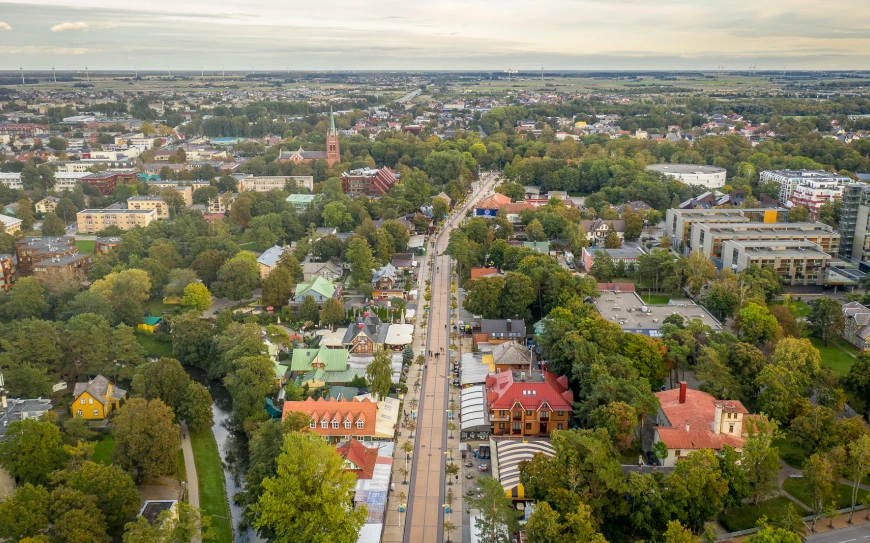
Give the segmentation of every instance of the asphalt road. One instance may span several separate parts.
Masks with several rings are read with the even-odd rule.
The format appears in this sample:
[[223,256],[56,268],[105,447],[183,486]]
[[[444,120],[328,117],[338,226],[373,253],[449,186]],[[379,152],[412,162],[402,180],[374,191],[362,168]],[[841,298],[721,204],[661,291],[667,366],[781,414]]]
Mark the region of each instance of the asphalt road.
[[[839,529],[817,534],[809,535],[806,539],[806,543],[850,543],[867,542],[870,538],[870,523],[863,523],[855,526]],[[821,524],[828,521],[824,519],[820,519],[818,523]],[[855,515],[865,515],[865,512],[861,511]]]
[[[437,237],[431,253],[432,278],[428,328],[425,350],[427,357],[418,409],[416,439],[411,476],[404,539],[405,543],[443,543],[443,509],[446,456],[448,449],[446,426],[449,400],[449,384],[450,366],[449,362],[450,286],[450,259],[444,252],[447,247],[450,231],[461,222],[467,209],[471,207],[498,181],[495,176],[486,179],[462,208],[456,211]],[[436,351],[441,356],[434,358]]]

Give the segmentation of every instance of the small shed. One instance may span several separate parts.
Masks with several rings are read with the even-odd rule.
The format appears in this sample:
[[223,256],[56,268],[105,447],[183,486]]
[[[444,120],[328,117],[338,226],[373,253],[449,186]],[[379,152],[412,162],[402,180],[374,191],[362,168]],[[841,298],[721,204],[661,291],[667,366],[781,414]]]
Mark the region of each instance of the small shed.
[[145,316],[147,317],[143,317],[142,322],[138,325],[138,329],[150,333],[154,333],[159,326],[161,325],[163,318],[161,317]]

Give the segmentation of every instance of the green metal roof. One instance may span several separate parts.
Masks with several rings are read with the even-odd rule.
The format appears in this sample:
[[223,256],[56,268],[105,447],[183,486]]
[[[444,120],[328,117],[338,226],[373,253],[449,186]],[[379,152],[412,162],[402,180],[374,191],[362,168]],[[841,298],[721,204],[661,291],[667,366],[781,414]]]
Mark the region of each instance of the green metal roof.
[[158,324],[162,321],[162,317],[143,317],[142,322],[143,324],[153,326]]
[[306,373],[301,379],[301,383],[313,381],[328,383],[347,383],[353,380],[354,377],[359,376],[365,377],[366,369],[361,369],[338,371],[325,371],[321,369],[317,369]]
[[291,364],[291,371],[302,372],[307,372],[312,370],[312,365],[316,363],[323,365],[326,371],[343,371],[347,369],[348,363],[348,351],[345,349],[331,349],[326,347],[322,347],[318,349],[294,349]]
[[321,276],[318,276],[310,281],[297,284],[294,297],[298,297],[304,295],[310,291],[317,293],[327,298],[331,298],[334,295],[336,288],[334,284]]

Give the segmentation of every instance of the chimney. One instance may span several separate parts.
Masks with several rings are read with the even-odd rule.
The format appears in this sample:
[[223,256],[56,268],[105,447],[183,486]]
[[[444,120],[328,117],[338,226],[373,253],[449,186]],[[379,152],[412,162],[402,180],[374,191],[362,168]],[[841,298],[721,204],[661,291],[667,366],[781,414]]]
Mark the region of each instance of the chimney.
[[715,434],[720,434],[721,432],[722,421],[723,405],[720,403],[714,403],[715,408],[713,428]]
[[506,329],[509,333],[512,329],[512,321],[511,319],[507,319],[506,322]]
[[684,404],[686,402],[686,398],[687,384],[684,380],[679,383],[680,386],[679,391],[679,402],[680,404]]
[[690,424],[688,420],[686,420],[685,427],[686,431],[689,432],[690,430]]

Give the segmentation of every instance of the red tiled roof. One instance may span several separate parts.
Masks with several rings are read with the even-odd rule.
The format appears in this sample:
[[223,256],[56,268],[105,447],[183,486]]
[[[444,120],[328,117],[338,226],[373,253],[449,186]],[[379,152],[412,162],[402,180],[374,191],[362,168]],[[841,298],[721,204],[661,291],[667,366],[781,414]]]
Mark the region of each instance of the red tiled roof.
[[378,462],[378,453],[377,449],[367,447],[356,439],[352,438],[337,448],[337,450],[343,459],[347,460],[359,469],[350,469],[348,470],[356,475],[358,479],[371,479],[374,471],[375,466]]
[[[325,437],[336,436],[346,437],[351,436],[374,436],[377,416],[377,403],[366,398],[362,400],[350,399],[320,399],[316,400],[309,398],[304,401],[289,401],[284,403],[282,420],[290,412],[301,412],[307,414],[316,425],[311,431]],[[338,428],[332,428],[332,420],[338,421]],[[350,428],[345,428],[344,421],[350,421]],[[357,422],[363,422],[363,428],[357,428]],[[322,427],[323,420],[327,422],[327,428]]]
[[536,206],[531,203],[524,202],[508,203],[500,208],[504,209],[507,214],[518,214],[524,210],[535,210]]
[[690,389],[686,390],[686,403],[679,403],[679,388],[670,390],[655,393],[661,403],[661,408],[671,425],[675,427],[683,427],[688,421],[691,429],[704,430],[712,430],[715,416],[715,404],[723,405],[723,413],[749,413],[739,400],[717,400],[711,395],[701,391]]
[[481,201],[476,207],[480,209],[500,209],[501,207],[511,203],[511,198],[500,193],[496,193]]
[[717,434],[710,430],[704,429],[692,429],[690,424],[690,430],[686,431],[684,427],[655,427],[660,439],[664,442],[668,449],[690,450],[691,449],[706,449],[721,450],[723,446],[728,445],[734,447],[742,447],[745,440],[744,438],[723,433]]
[[544,380],[526,381],[515,380],[513,371],[504,371],[487,377],[486,382],[488,402],[491,409],[508,410],[518,401],[524,409],[535,410],[541,407],[545,402],[552,410],[572,410],[573,393],[567,389],[567,377],[559,377],[549,372],[543,372]]
[[472,280],[491,275],[498,273],[498,268],[477,267],[479,268],[472,268],[470,273],[471,273],[470,279]]

